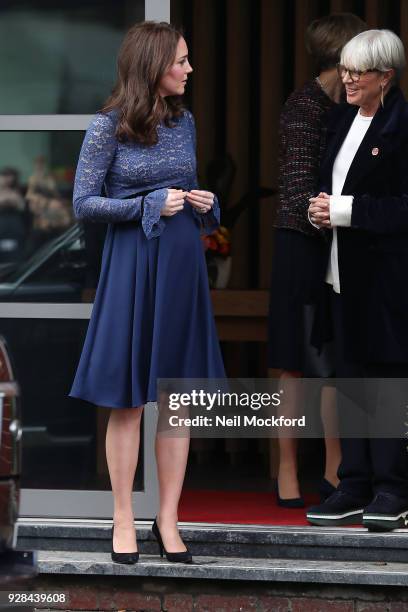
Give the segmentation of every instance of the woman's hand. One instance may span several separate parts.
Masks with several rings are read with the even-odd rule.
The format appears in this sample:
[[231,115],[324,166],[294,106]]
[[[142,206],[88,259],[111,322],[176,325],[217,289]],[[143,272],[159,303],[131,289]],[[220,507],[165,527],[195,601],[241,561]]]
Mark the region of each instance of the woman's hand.
[[197,212],[204,214],[208,212],[213,207],[214,203],[214,194],[208,191],[200,190],[192,190],[187,193],[186,198],[189,203],[195,208]]
[[184,200],[187,194],[188,193],[180,189],[174,189],[170,188],[168,191],[168,195],[164,205],[160,213],[161,216],[172,216],[176,214],[184,208]]
[[315,197],[309,199],[310,203],[308,211],[310,220],[315,226],[321,227],[331,227],[330,222],[330,197],[327,193],[321,192]]

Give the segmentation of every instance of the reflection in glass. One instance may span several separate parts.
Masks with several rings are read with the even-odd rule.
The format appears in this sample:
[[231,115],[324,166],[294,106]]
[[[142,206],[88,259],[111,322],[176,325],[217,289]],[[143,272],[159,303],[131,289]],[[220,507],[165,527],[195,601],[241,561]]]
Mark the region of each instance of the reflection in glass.
[[[22,487],[27,488],[110,490],[110,485],[105,456],[105,435],[109,409],[98,408],[88,403],[68,397],[88,324],[88,320],[28,319],[0,319],[0,334],[6,338],[21,396],[23,433],[22,442],[23,453],[22,462]],[[143,451],[140,455],[141,462],[134,485],[136,491],[143,489]]]
[[[2,132],[0,136],[0,302],[71,302],[92,301],[98,275],[105,228],[102,224],[81,225],[75,222],[72,212],[72,196],[74,172],[83,136],[83,132]],[[23,488],[89,489],[104,490],[110,488],[105,456],[104,441],[108,411],[68,397],[88,324],[88,320],[26,319],[0,319],[0,333],[7,341],[15,367],[16,378],[21,389],[23,432]],[[139,490],[142,485],[142,472],[140,468],[135,486]]]
[[74,171],[81,142],[83,136],[82,132],[1,132],[0,137],[0,263],[27,259],[43,244],[64,231],[73,224],[72,205],[72,195]]
[[106,228],[103,224],[77,224],[74,218],[72,208],[72,195],[75,169],[84,132],[2,132],[0,136],[0,301],[61,302],[92,302],[99,274],[101,255]]
[[134,23],[144,20],[144,0],[44,0],[7,0],[0,3],[0,75],[1,81],[0,114],[92,114],[98,109],[109,94],[115,78],[116,55],[124,32]]

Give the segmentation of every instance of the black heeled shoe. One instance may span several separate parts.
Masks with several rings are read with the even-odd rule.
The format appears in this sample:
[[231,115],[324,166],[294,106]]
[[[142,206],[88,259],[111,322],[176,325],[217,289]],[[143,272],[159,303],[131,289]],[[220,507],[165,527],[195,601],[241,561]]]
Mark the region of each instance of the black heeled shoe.
[[300,509],[305,508],[305,502],[303,498],[304,497],[282,499],[280,496],[278,483],[276,480],[276,485],[277,505],[287,509]]
[[113,562],[124,564],[134,564],[138,562],[139,558],[139,552],[123,553],[118,553],[114,551],[113,547],[113,543],[114,525],[112,525],[111,540],[112,540],[111,551],[111,557]]
[[152,526],[152,532],[157,541],[159,548],[160,555],[163,559],[164,554],[169,562],[192,563],[192,556],[189,550],[181,552],[167,552],[164,547],[162,539],[157,523],[157,517],[156,517]]
[[300,509],[305,508],[305,502],[303,498],[303,497],[283,499],[279,497],[279,492],[277,492],[277,505],[284,508],[289,509]]

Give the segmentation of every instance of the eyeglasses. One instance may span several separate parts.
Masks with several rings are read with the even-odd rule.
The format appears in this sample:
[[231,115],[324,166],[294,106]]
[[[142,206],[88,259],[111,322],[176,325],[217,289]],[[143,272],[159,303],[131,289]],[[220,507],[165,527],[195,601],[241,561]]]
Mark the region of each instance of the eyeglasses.
[[379,71],[376,69],[370,69],[362,71],[356,70],[352,70],[348,69],[343,65],[337,63],[337,70],[340,78],[343,80],[348,73],[350,79],[355,83],[359,82],[361,77],[368,73],[375,72]]

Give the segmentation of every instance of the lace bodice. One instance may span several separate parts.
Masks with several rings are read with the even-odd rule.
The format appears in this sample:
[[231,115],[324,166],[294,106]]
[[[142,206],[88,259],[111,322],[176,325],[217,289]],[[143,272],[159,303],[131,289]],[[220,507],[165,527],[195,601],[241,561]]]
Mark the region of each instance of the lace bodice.
[[[166,199],[168,187],[182,187],[187,190],[199,188],[196,174],[195,137],[194,118],[187,110],[176,122],[175,127],[158,126],[158,143],[150,146],[134,143],[119,143],[115,136],[115,113],[97,114],[93,119],[86,133],[81,150],[75,179],[73,203],[76,217],[84,220],[114,223],[140,220],[147,238],[158,237],[166,226],[165,217],[159,216]],[[193,214],[204,233],[210,232],[219,224],[219,206],[216,200],[213,210],[202,216],[193,209]],[[128,198],[128,195],[151,191],[145,198],[142,212],[142,196]]]

